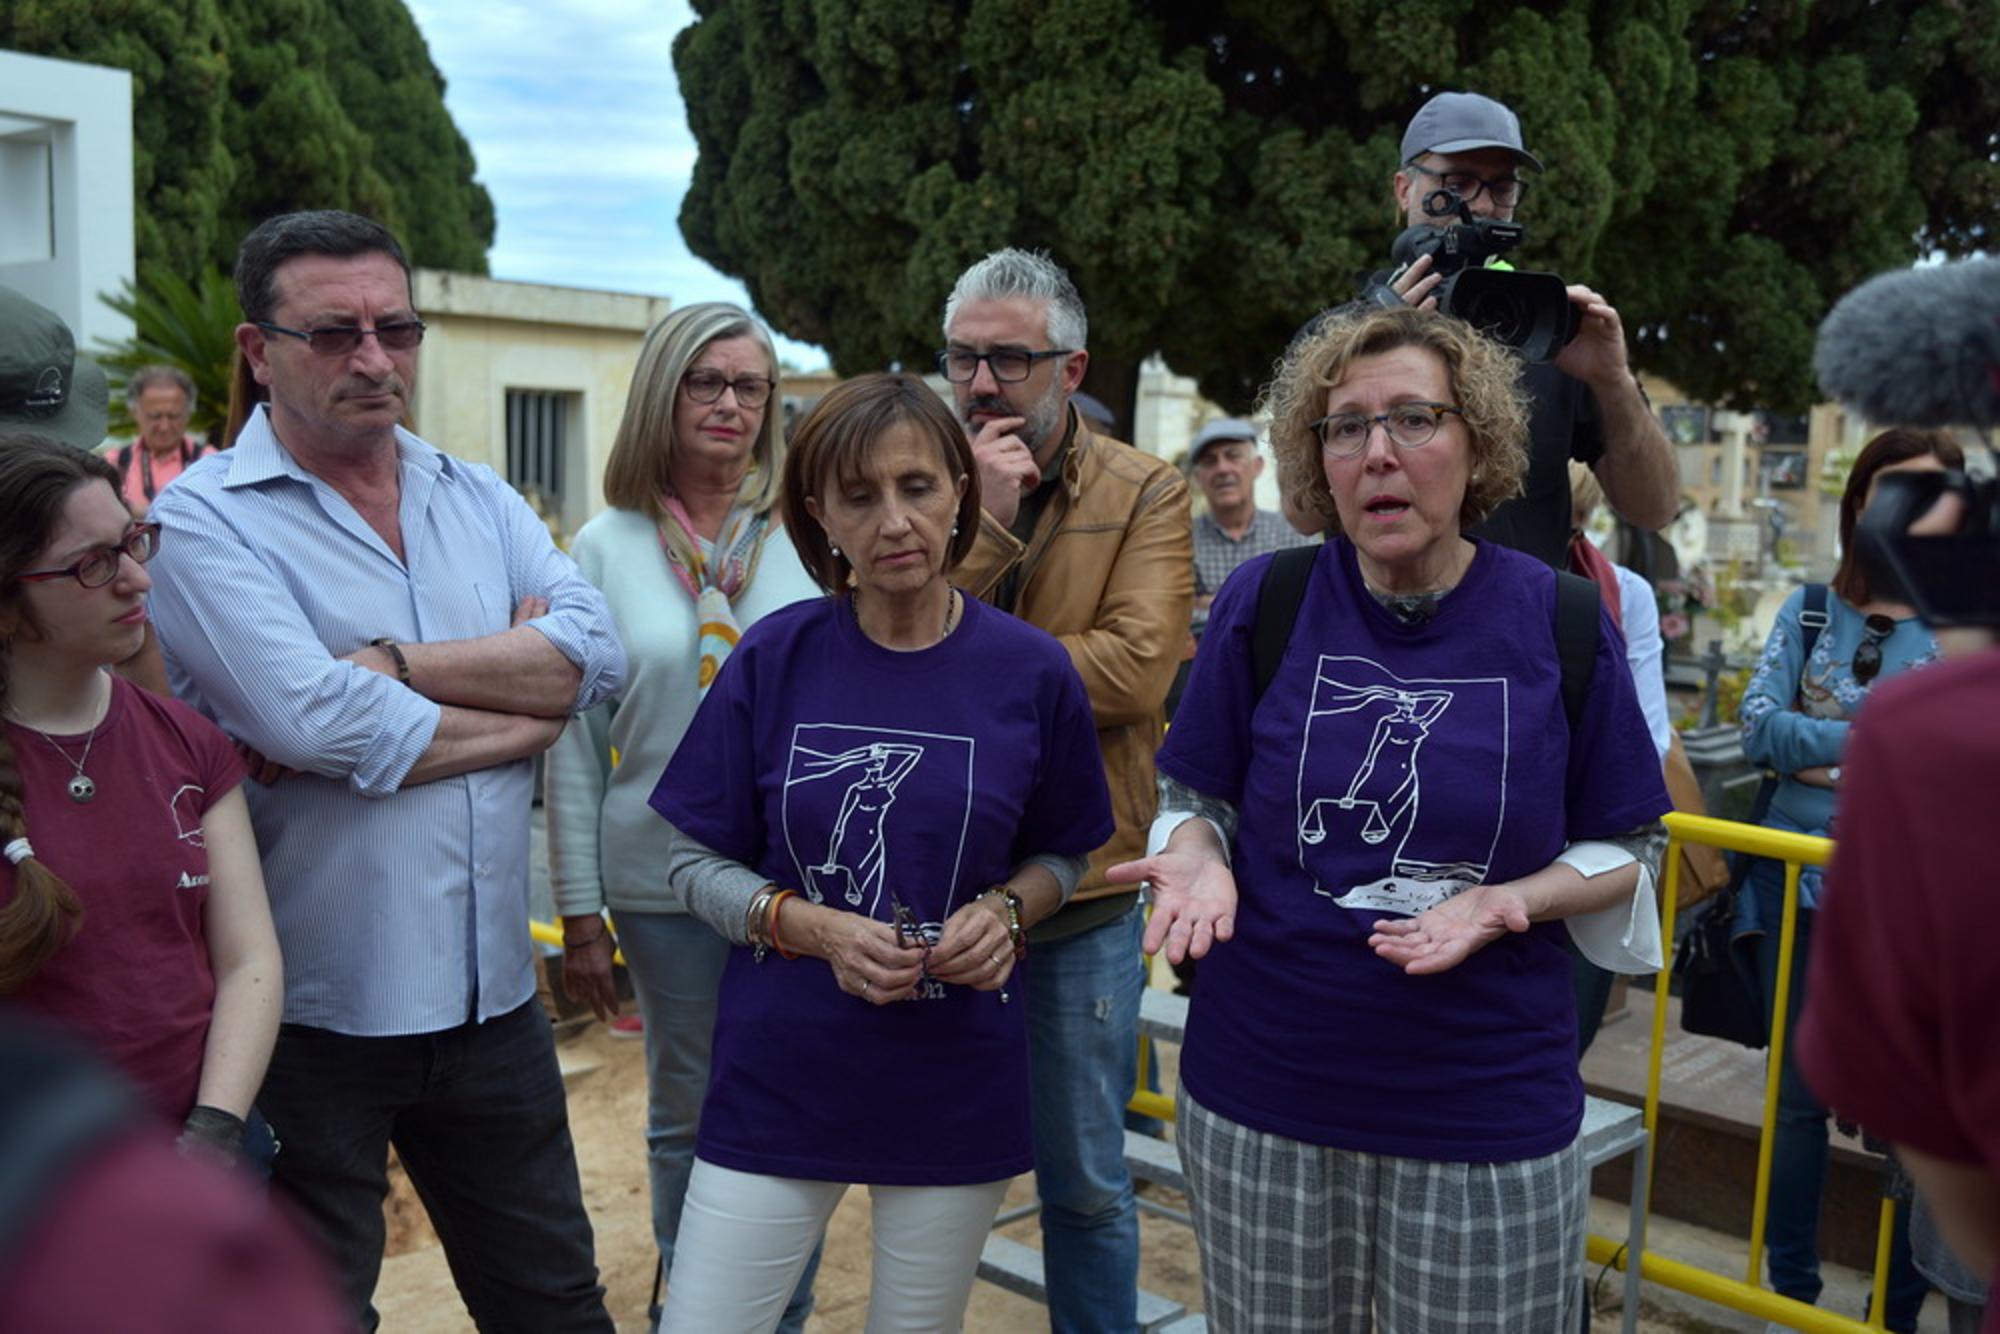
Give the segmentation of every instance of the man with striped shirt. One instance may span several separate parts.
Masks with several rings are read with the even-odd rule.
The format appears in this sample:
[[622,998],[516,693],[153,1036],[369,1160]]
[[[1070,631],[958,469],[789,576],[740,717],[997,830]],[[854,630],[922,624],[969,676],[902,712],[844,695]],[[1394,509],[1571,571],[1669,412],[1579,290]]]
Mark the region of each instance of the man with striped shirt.
[[363,1329],[377,1325],[371,1299],[383,1255],[387,1149],[393,1144],[435,1223],[466,1305],[482,1330],[608,1330],[549,1028],[538,1004],[526,930],[531,762],[573,715],[621,687],[626,664],[605,604],[506,482],[403,431],[422,332],[402,251],[387,229],[349,213],[290,213],[263,223],[245,240],[237,263],[238,348],[268,394],[229,451],[196,462],[153,507],[165,530],[151,605],[176,690],[255,754],[249,799],[287,970],[283,1026],[258,1105],[282,1143],[273,1178],[320,1228]]

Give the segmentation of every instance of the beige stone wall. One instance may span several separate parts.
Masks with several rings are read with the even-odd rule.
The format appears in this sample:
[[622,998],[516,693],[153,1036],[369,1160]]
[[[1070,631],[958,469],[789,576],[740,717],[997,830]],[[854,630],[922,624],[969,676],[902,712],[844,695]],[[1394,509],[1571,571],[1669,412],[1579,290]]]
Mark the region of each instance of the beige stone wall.
[[643,334],[671,308],[668,299],[509,282],[421,269],[416,274],[416,304],[428,326],[412,405],[416,429],[433,443],[455,455],[506,472],[506,404],[508,390],[555,392],[570,396],[567,415],[564,502],[556,521],[570,534],[603,507],[600,480],[622,412]]

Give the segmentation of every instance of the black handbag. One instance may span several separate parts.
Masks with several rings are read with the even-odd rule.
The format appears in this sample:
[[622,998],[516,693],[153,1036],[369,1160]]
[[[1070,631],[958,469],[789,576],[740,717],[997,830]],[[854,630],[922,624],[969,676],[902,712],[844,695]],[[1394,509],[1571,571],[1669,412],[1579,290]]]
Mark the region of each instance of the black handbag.
[[[1749,938],[1737,942],[1734,931],[1736,905],[1754,857],[1744,853],[1731,853],[1731,877],[1725,889],[1711,899],[1676,954],[1674,970],[1680,984],[1682,1029],[1696,1035],[1720,1037],[1755,1050],[1767,1047],[1769,1034],[1764,1014],[1761,982]],[[1763,824],[1778,783],[1776,775],[1766,773],[1755,796],[1747,823]]]
[[[1752,1049],[1763,1049],[1769,1044],[1760,984],[1748,946],[1732,940],[1736,899],[1742,874],[1739,870],[1728,889],[1712,898],[1676,953],[1674,971],[1680,984],[1681,1026],[1689,1033],[1726,1039]],[[1747,868],[1748,857],[1739,859]]]

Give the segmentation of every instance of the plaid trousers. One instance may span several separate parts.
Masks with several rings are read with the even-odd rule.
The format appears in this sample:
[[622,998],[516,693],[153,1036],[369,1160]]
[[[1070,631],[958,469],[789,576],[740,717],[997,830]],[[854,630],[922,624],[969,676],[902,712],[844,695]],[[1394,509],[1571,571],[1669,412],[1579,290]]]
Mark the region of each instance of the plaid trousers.
[[1576,1144],[1542,1158],[1506,1163],[1439,1162],[1339,1150],[1252,1130],[1204,1108],[1180,1088],[1177,1136],[1201,1255],[1205,1314],[1217,1334],[1439,1334],[1456,1331],[1502,1334],[1572,1334],[1579,1326],[1589,1182]]

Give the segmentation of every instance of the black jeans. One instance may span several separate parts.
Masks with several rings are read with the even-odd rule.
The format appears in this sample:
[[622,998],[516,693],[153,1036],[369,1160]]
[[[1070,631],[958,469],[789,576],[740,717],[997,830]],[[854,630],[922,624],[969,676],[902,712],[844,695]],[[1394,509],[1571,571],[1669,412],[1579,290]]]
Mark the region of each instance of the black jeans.
[[317,1227],[362,1330],[373,1331],[380,1322],[371,1300],[384,1254],[388,1147],[393,1143],[438,1233],[459,1292],[481,1331],[610,1331],[567,1122],[565,1098],[547,1017],[533,1000],[505,1016],[436,1033],[401,1037],[355,1037],[291,1023],[281,1028],[259,1103],[283,1145],[274,1167],[274,1182]]

